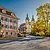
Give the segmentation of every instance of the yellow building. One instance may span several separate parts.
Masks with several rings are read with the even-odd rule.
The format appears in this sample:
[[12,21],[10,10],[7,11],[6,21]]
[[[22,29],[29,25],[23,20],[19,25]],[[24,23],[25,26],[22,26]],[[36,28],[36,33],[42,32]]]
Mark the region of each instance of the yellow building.
[[26,30],[26,33],[31,33],[31,29],[33,26],[35,22],[33,14],[32,17],[31,23],[29,17],[28,18],[28,13],[26,16],[25,23],[23,23],[20,25],[20,29],[22,33],[24,30],[23,28],[26,28],[25,32]]
[[35,22],[33,14],[32,17],[31,23],[28,16],[28,15],[27,13],[25,22],[26,24],[26,29],[27,27],[26,31],[27,33],[31,33],[31,29]]

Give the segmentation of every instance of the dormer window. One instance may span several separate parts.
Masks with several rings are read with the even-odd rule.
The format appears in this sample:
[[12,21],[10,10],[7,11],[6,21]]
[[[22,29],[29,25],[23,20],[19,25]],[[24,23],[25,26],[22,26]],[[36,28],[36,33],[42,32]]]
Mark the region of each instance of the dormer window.
[[6,14],[11,15],[11,12],[6,11]]
[[2,10],[2,13],[6,13],[6,11],[4,10]]
[[15,14],[11,13],[12,16],[15,16],[13,15]]
[[2,12],[2,9],[0,9],[0,12]]

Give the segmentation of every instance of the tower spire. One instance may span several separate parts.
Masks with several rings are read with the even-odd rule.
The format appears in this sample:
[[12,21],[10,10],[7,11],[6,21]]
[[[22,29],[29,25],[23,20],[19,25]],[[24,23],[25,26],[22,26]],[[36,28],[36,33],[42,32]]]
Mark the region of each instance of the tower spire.
[[32,15],[32,21],[34,21],[34,15]]
[[26,14],[26,20],[29,20],[28,14]]

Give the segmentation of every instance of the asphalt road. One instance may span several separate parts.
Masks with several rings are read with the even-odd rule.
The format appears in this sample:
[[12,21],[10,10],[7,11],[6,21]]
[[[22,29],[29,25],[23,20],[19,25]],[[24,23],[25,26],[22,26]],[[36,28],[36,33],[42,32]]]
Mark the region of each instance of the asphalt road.
[[[15,41],[6,40],[8,41],[4,40],[3,39],[4,42],[8,42],[6,43],[4,43],[0,44],[0,50],[50,50],[50,39],[49,41],[50,37],[48,38],[49,37],[45,38],[42,38],[30,36],[26,36],[28,37],[21,40]],[[2,42],[2,40],[0,40],[0,42]]]

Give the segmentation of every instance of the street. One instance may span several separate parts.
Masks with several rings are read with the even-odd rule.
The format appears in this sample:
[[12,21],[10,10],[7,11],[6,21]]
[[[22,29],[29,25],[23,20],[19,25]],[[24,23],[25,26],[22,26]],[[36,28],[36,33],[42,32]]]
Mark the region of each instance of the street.
[[[4,43],[0,44],[0,50],[50,50],[50,39],[49,41],[50,38],[46,37],[48,38],[35,39],[35,37],[31,36],[27,36],[27,37],[21,40],[17,41],[15,41],[7,40],[7,43]],[[0,42],[2,41],[1,39]],[[31,39],[32,38],[34,39]],[[4,40],[3,39],[3,41],[4,41]],[[5,39],[5,41],[6,41],[6,40]]]

